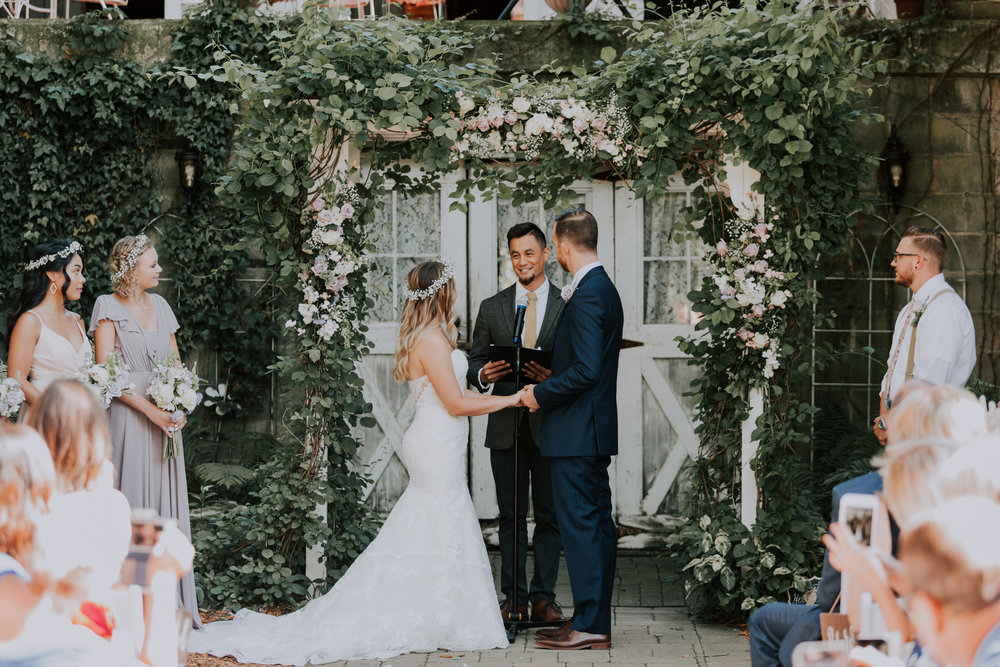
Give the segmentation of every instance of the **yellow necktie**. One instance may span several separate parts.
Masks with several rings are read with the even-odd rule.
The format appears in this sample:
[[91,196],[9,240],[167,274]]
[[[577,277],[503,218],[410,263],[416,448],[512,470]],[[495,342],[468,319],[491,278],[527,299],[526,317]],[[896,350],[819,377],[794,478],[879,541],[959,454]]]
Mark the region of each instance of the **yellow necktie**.
[[527,292],[528,303],[525,316],[525,322],[523,334],[524,347],[530,348],[534,348],[536,344],[537,331],[536,322],[536,309],[537,297],[534,292]]

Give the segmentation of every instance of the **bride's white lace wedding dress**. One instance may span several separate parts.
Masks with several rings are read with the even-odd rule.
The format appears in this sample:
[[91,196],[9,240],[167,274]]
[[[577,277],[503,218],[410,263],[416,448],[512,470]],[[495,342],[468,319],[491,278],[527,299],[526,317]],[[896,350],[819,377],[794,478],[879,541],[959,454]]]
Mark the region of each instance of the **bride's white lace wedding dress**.
[[[382,659],[409,652],[429,652],[439,649],[471,651],[506,647],[508,643],[499,610],[492,575],[476,514],[466,484],[468,418],[449,416],[426,376],[409,383],[418,409],[402,441],[401,458],[410,476],[409,484],[376,537],[331,590],[292,614],[276,617],[241,609],[234,620],[207,624],[203,630],[192,633],[189,651],[233,656],[243,662],[304,665],[352,659]],[[450,356],[459,384],[464,387],[468,361],[458,349]]]

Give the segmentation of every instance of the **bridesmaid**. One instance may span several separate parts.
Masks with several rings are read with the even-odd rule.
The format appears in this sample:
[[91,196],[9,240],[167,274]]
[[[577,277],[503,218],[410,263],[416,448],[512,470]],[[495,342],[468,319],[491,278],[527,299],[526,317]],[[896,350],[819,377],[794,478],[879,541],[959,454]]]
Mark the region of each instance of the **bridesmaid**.
[[[129,381],[136,389],[111,402],[110,427],[112,443],[112,461],[116,471],[115,486],[121,490],[133,508],[151,508],[165,518],[174,518],[187,539],[191,539],[188,495],[184,466],[183,445],[176,459],[164,459],[162,454],[165,436],[173,430],[183,429],[186,420],[174,423],[170,412],[160,409],[145,396],[155,361],[160,362],[172,353],[179,359],[175,334],[179,325],[169,305],[161,296],[145,291],[158,285],[161,271],[156,250],[148,237],[142,235],[125,237],[116,243],[111,254],[112,294],[97,297],[89,329],[94,334],[97,360],[103,362],[112,351],[116,351],[129,370]],[[181,604],[193,616],[195,627],[200,627],[193,575],[189,572],[181,581]]]
[[21,410],[20,419],[25,420],[31,407],[37,404],[44,389],[56,379],[76,376],[90,359],[91,347],[85,334],[81,317],[65,308],[66,302],[80,300],[86,279],[83,274],[80,243],[74,241],[54,240],[36,246],[23,272],[22,288],[16,303],[8,353],[8,377],[18,379],[24,392],[27,405]]

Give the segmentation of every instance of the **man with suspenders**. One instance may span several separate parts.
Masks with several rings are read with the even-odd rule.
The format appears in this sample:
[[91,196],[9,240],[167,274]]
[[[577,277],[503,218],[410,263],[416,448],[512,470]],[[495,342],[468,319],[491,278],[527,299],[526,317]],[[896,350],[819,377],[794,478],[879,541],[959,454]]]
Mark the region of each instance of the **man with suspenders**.
[[879,399],[879,414],[874,421],[873,431],[884,446],[887,437],[885,419],[894,396],[907,379],[915,377],[930,383],[964,386],[975,365],[975,334],[971,315],[964,301],[946,282],[941,272],[947,255],[947,246],[942,232],[930,228],[910,227],[904,233],[893,255],[892,265],[895,270],[895,282],[913,290],[913,299],[899,313],[895,324],[887,371],[881,383]]

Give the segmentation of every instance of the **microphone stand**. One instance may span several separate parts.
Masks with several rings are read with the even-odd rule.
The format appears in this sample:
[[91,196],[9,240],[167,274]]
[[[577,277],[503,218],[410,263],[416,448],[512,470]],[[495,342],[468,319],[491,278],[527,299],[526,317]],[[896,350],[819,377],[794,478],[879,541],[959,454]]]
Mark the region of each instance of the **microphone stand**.
[[[510,597],[511,607],[509,613],[509,619],[506,623],[507,638],[509,643],[513,643],[519,629],[529,627],[558,626],[565,621],[532,621],[518,613],[518,585],[520,565],[519,552],[519,434],[523,421],[529,417],[525,407],[519,406],[514,408],[513,451],[513,510],[514,524],[513,535],[512,592]],[[521,361],[522,335],[519,330],[513,338],[514,358],[514,373],[515,393],[522,389]]]

